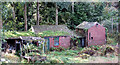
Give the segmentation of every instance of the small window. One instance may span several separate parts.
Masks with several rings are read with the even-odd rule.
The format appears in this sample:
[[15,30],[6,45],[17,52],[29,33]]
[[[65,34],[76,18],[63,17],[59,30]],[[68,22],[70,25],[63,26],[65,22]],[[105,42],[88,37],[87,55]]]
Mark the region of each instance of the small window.
[[93,37],[90,38],[93,40]]
[[59,37],[55,37],[54,40],[54,46],[58,46],[59,44]]
[[96,27],[98,27],[98,24],[96,24]]
[[89,33],[89,39],[91,39],[91,33]]

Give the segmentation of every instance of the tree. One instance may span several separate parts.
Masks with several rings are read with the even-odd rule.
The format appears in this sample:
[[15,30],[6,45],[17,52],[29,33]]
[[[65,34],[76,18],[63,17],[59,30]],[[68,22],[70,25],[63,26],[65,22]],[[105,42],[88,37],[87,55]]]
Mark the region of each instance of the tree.
[[[0,16],[0,48],[2,45],[2,30],[1,32],[2,28],[2,16]],[[2,15],[2,3],[0,3],[0,15]],[[1,47],[0,49],[1,51]]]
[[59,2],[55,3],[56,5],[56,25],[58,25],[58,12],[59,14],[58,9],[63,10],[64,9],[68,10],[68,9],[71,4],[70,2]]
[[25,1],[24,10],[24,15],[25,27],[25,31],[27,31],[27,3]]
[[2,17],[0,17],[0,29],[2,29]]
[[56,13],[56,25],[58,25],[58,8],[57,3],[55,3]]
[[[15,12],[15,6],[14,2],[9,3],[11,4],[12,8],[13,15],[12,13],[13,17],[13,19],[14,23],[16,23],[16,19],[15,15],[16,17]],[[16,30],[16,24],[15,24],[14,25],[14,30]]]
[[[26,12],[25,9],[25,4],[22,2],[17,2],[11,3],[12,5],[8,2],[4,2],[3,11],[2,13],[4,29],[5,27],[8,30],[15,30],[15,27],[17,31],[24,31],[26,29],[30,29],[31,27],[31,26],[39,24],[41,25],[45,24],[50,25],[67,24],[69,28],[73,29],[78,25],[84,21],[93,22],[97,21],[98,22],[100,23],[103,20],[109,19],[110,21],[111,15],[109,14],[112,14],[105,11],[106,4],[104,3],[99,2],[93,3],[76,2],[74,2],[74,6],[73,7],[72,2],[41,2],[40,4],[40,1],[38,5],[38,3],[30,2],[29,1],[26,5]],[[112,20],[116,21],[115,19]],[[74,12],[74,13],[71,12],[75,11]],[[15,19],[16,21],[16,22],[14,21]],[[116,18],[118,17],[113,17]],[[16,28],[15,26],[16,23]],[[27,7],[28,6],[30,7]],[[28,21],[30,22],[27,22]],[[39,21],[41,22],[38,22]]]
[[74,13],[74,2],[72,2],[72,13]]
[[37,2],[37,20],[36,25],[39,25],[39,2]]
[[[0,30],[2,29],[2,16],[0,16]],[[0,12],[1,12],[2,10],[0,10]],[[2,15],[2,13],[0,13]],[[1,8],[0,8],[1,9]]]
[[[0,16],[0,31],[2,28],[2,16]],[[2,3],[0,3],[0,15],[2,15]]]
[[[111,28],[108,28],[109,32],[112,32],[113,33],[116,26],[116,29],[118,29],[117,25],[118,21],[118,9],[117,8],[118,6],[115,2],[115,5],[112,1],[111,3],[106,3],[106,7],[104,8],[102,16],[105,18],[103,19],[111,20]],[[115,26],[114,28],[114,24],[116,24]],[[107,23],[107,22],[106,21],[106,23]]]

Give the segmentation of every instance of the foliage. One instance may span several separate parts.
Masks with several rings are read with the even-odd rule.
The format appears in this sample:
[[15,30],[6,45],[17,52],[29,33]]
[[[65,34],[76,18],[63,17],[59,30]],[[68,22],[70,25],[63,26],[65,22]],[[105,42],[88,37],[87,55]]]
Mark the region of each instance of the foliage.
[[79,46],[80,41],[79,37],[73,37],[71,38],[73,43],[71,43],[75,46],[77,46],[77,48],[75,47],[71,48],[73,49],[77,49]]
[[110,38],[107,38],[107,44],[110,44],[114,42],[114,40]]
[[71,35],[67,32],[59,31],[52,32],[54,31],[42,31],[44,32],[37,34],[40,36],[56,36],[67,35]]
[[119,37],[118,39],[118,33],[110,33],[108,34],[107,35],[107,43],[109,44],[116,45],[118,42]]
[[22,59],[21,62],[22,63],[27,63],[27,60],[26,59]]
[[[100,22],[102,19],[102,14],[101,14],[104,7],[103,3],[96,3],[94,4],[90,3],[78,2],[80,3],[75,3],[75,10],[74,14],[71,14],[70,21],[68,21],[68,26],[73,29],[79,24],[83,22],[84,21],[92,22],[95,21]],[[83,5],[84,5],[84,6],[83,7]],[[74,22],[74,23],[73,24],[73,22]]]
[[60,55],[69,56],[77,56],[77,53],[80,51],[78,50],[67,50],[63,51],[60,52],[58,51],[54,51],[50,52],[50,54],[54,54],[56,56],[62,56]]
[[85,48],[80,52],[83,53],[87,54],[91,56],[95,54],[95,50],[91,48]]
[[[74,11],[75,9],[74,13],[72,13],[71,8],[72,4],[69,2],[57,2],[58,8],[59,6],[58,11],[58,23],[61,24],[67,24],[70,29],[74,29],[76,26],[84,21],[93,22],[91,21],[97,22],[95,21],[101,22],[103,20],[110,20],[111,17],[114,17],[114,21],[119,22],[117,21],[118,17],[117,13],[118,13],[116,9],[112,9],[113,7],[111,9],[111,4],[110,2],[107,10],[106,5],[107,7],[106,2],[102,3],[104,2],[89,3],[81,2],[75,2],[74,7]],[[14,7],[12,6],[13,3],[8,2],[4,2],[3,5],[2,13],[3,23],[3,28],[7,30],[11,30],[22,31],[24,30],[25,21],[24,23],[24,11],[23,13],[24,7],[24,3],[20,2],[14,2]],[[39,9],[40,13],[39,12],[40,18],[40,25],[44,25],[42,24],[49,25],[54,25],[55,23],[55,1],[54,3],[52,2],[40,2],[39,5],[40,5]],[[28,30],[31,26],[36,25],[37,17],[36,12],[37,14],[37,3],[33,2],[27,2],[27,12]],[[15,19],[16,21],[12,20],[14,19],[13,16],[13,8],[16,8],[15,9]]]
[[1,29],[0,30],[0,35],[1,41],[6,42],[5,37],[5,30]]
[[14,54],[20,57],[20,53],[22,52],[18,51]]
[[105,53],[108,52],[114,53],[112,52],[114,52],[114,48],[111,46],[107,46],[105,49]]
[[27,52],[31,52],[36,50],[37,51],[41,51],[42,49],[42,45],[38,47],[34,45],[29,43],[28,45],[24,45],[24,47],[23,51]]
[[65,51],[65,48],[60,46],[61,47],[54,47],[50,48],[50,51],[60,51],[58,52],[62,51]]
[[8,37],[13,37],[26,36],[34,36],[38,37],[42,36],[40,37],[49,36],[54,36],[67,35],[71,35],[69,33],[60,31],[52,32],[54,31],[44,31],[40,33],[36,34],[34,32],[30,31],[21,32],[13,31],[8,31],[4,33],[5,35],[5,37],[10,38]]
[[13,37],[26,36],[35,36],[35,33],[29,31],[25,32],[21,32],[13,31],[7,31],[9,32],[5,32],[5,35],[8,39],[9,37]]
[[[88,55],[92,56],[107,56],[107,54],[114,55],[115,56],[119,55],[117,53],[117,51],[114,51],[118,49],[113,46],[109,45],[104,45],[100,46],[96,45],[98,46],[92,46],[83,48],[83,50],[78,53],[82,58],[83,54],[89,54]],[[84,57],[88,58],[87,57],[87,55]],[[111,55],[111,57],[112,57],[112,56]]]
[[5,64],[6,63],[16,63],[20,62],[20,57],[17,56],[12,54],[4,54],[2,55],[6,60]]
[[80,54],[80,57],[82,57],[82,59],[86,59],[90,57],[90,55],[88,54]]

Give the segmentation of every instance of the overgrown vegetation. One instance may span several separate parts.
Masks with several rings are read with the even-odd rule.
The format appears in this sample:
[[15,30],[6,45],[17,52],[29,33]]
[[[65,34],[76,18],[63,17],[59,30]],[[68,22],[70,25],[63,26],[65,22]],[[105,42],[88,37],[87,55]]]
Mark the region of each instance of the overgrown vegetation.
[[[32,63],[74,63],[87,62],[90,60],[92,60],[88,58],[95,57],[102,57],[110,59],[116,57],[114,56],[118,56],[118,48],[116,44],[117,44],[120,39],[120,33],[114,33],[110,34],[107,34],[107,44],[109,44],[110,45],[97,46],[93,46],[82,48],[80,48],[76,45],[81,41],[76,38],[74,38],[72,39],[77,41],[74,43],[75,47],[74,47],[69,50],[62,47],[57,47],[59,48],[52,47],[50,50],[52,51],[49,51],[45,54],[41,54],[42,45],[41,47],[39,47],[32,45],[25,45],[22,54],[24,51],[25,55],[23,56],[32,56],[29,62]],[[113,28],[117,29],[116,24],[117,22],[118,24],[118,10],[114,7],[112,6],[112,2],[108,3],[109,2],[98,2],[94,3],[94,2],[89,3],[81,2],[75,2],[73,6],[74,6],[74,11],[72,14],[72,10],[71,8],[72,4],[68,2],[62,3],[63,2],[58,3],[60,2],[57,3],[58,8],[58,23],[61,24],[66,24],[69,28],[74,30],[76,26],[84,21],[93,22],[99,22],[105,26],[109,31],[115,31],[110,29]],[[3,5],[2,10],[2,20],[0,23],[3,23],[3,29],[1,34],[0,32],[0,36],[2,36],[2,40],[4,41],[4,37],[6,38],[24,36],[33,36],[37,37],[52,36],[69,35],[71,35],[66,32],[62,32],[58,31],[55,32],[51,31],[47,31],[41,32],[37,34],[29,30],[24,32],[17,32],[26,30],[23,28],[27,28],[30,29],[30,27],[36,25],[37,18],[37,14],[36,16],[38,10],[36,9],[37,5],[37,3],[33,2],[28,2],[24,3],[20,2],[3,2],[2,5]],[[55,25],[55,17],[57,17],[55,14],[56,7],[55,6],[56,3],[50,2],[49,3],[45,2],[40,2],[39,5],[39,15],[40,21],[39,25]],[[11,61],[9,62],[20,62],[19,56],[10,55],[8,54],[9,55],[4,55],[5,58],[9,60],[10,59]],[[22,60],[21,62],[24,63],[28,62],[28,60],[22,58]],[[26,16],[28,17],[24,17],[25,12],[24,14],[23,10],[27,11],[26,12]],[[28,22],[26,24],[24,21],[26,18]],[[24,9],[25,5],[26,3],[27,9],[27,10]],[[20,50],[19,52],[15,55],[20,55]],[[113,26],[110,25],[114,22]],[[99,61],[98,58],[97,61]],[[112,20],[113,18],[113,22]],[[87,31],[86,29],[85,31]],[[25,26],[26,25],[28,26]],[[116,27],[113,27],[114,26]],[[6,30],[8,31],[5,31]]]
[[62,51],[65,51],[65,48],[60,46],[61,47],[54,47],[50,48],[50,51],[60,51],[58,52]]
[[[105,2],[99,2],[93,3],[95,2],[90,3],[82,2],[74,2],[74,13],[72,13],[72,8],[71,10],[72,3],[70,2],[59,2],[57,3],[58,7],[58,23],[61,24],[67,24],[70,29],[74,29],[76,26],[84,21],[92,22],[95,21],[100,22],[106,20],[106,22],[110,21],[111,17],[113,17],[114,22],[118,22],[118,13],[117,8],[116,10],[113,6],[112,8],[112,4],[110,1],[109,3]],[[24,18],[25,20],[24,15],[24,11],[23,13],[25,3],[19,2],[13,2],[15,3],[7,2],[3,2],[2,5],[3,5],[2,10],[3,10],[2,14],[3,22],[3,28],[7,30],[12,30],[21,31],[25,30],[24,27],[25,27],[24,24],[25,26]],[[56,14],[55,9],[56,11],[55,4],[54,2],[48,2],[50,3],[44,2],[40,2],[39,5],[40,5],[39,9],[40,21],[40,25],[44,24],[45,25],[54,25],[56,21],[55,20],[56,15],[54,14]],[[37,8],[37,3],[35,2],[28,2],[26,3],[27,7],[27,18],[28,24],[27,22],[28,26],[28,28],[29,30],[31,26],[36,25],[37,17],[37,11],[36,6]],[[110,25],[112,24],[108,24]],[[109,27],[111,26],[107,26]]]
[[8,37],[13,37],[26,36],[34,36],[39,37],[50,36],[54,36],[67,35],[71,35],[69,33],[60,31],[52,32],[54,31],[44,31],[37,34],[33,33],[35,32],[30,31],[22,32],[12,31],[11,31],[4,32],[5,36],[5,37],[10,38]]
[[92,61],[96,60],[97,62],[97,59],[94,59],[99,57],[99,59],[110,61],[112,61],[112,59],[116,59],[114,60],[118,61],[116,57],[118,56],[118,52],[116,47],[108,45],[105,45],[101,46],[93,46],[82,48],[81,47],[81,51],[79,48],[75,50],[68,50],[68,49],[60,51],[59,50],[49,51],[45,53],[47,54],[42,54],[34,52],[30,52],[30,49],[26,56],[33,56],[31,60],[28,62],[28,60],[26,59],[22,59],[22,61],[20,62],[24,63],[87,63],[91,61],[92,59]]
[[[91,60],[93,60],[93,57],[97,57],[95,58],[99,57],[109,59],[117,58],[115,57],[119,55],[118,54],[116,50],[118,50],[116,48],[109,45],[104,45],[102,46],[92,46],[83,48],[80,50],[70,50],[60,51],[62,52],[57,51],[49,52],[47,55],[46,53],[47,59],[48,60],[44,62],[47,63],[86,63],[90,61]],[[96,58],[95,60],[97,60]]]
[[119,38],[118,39],[119,35],[118,33],[108,33],[107,36],[107,44],[116,45],[118,44]]

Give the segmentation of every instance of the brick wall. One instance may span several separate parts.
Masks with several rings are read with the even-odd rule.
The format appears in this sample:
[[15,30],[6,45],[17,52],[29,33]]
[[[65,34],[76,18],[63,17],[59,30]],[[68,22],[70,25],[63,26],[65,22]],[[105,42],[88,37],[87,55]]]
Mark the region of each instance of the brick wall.
[[[94,26],[89,29],[88,30],[88,46],[93,45],[101,45],[105,44],[106,40],[104,39],[106,39],[105,34],[105,28],[100,25],[99,24],[96,28],[96,25]],[[91,33],[91,37],[93,37],[93,39],[89,39],[89,33]]]
[[59,43],[60,41],[60,46],[67,48],[70,47],[70,37],[60,37]]
[[[59,46],[61,46],[65,48],[71,47],[70,46],[70,37],[66,36],[68,37],[62,36],[60,36],[59,39]],[[50,48],[53,47],[54,47],[54,36],[53,38],[49,38],[50,42],[49,40],[50,44]]]

